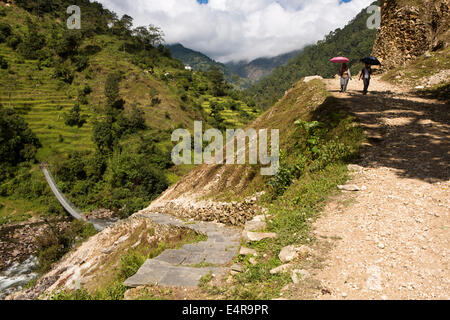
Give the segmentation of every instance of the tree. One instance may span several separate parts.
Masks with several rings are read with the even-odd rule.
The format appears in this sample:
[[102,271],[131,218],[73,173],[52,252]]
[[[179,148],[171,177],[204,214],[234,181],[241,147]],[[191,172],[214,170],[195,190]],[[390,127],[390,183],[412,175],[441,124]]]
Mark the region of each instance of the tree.
[[81,110],[80,106],[78,103],[70,110],[69,114],[65,114],[64,116],[65,120],[65,124],[72,127],[76,126],[80,129],[86,122],[86,116],[82,116],[80,112]]
[[149,27],[145,27],[141,26],[133,30],[133,35],[135,40],[140,47],[140,48],[144,50],[148,50],[157,46],[164,42],[164,34],[162,30],[158,27],[151,25]]
[[211,67],[207,74],[210,81],[211,81],[212,85],[212,94],[217,97],[225,95],[225,93],[228,88],[228,87],[224,78],[224,75],[221,69],[216,66],[212,66],[214,67]]
[[132,129],[137,130],[141,130],[146,129],[145,116],[145,114],[143,110],[134,105],[132,107],[131,113],[129,117],[129,124]]
[[57,54],[64,59],[77,54],[78,49],[81,44],[82,40],[81,33],[74,30],[66,30],[60,38],[56,40],[54,45],[54,49]]
[[115,133],[113,129],[113,123],[111,119],[106,119],[99,122],[95,122],[93,130],[92,140],[99,151],[103,153],[108,153],[112,152],[113,148],[117,143],[117,139]]
[[45,46],[46,42],[44,35],[39,32],[37,25],[28,18],[26,23],[27,25],[27,32],[24,38],[23,42],[18,45],[18,51],[24,58],[29,59],[37,59],[38,55],[38,51],[42,49]]
[[5,42],[8,37],[12,34],[12,31],[10,25],[5,23],[0,23],[0,43],[1,43]]
[[120,73],[113,73],[109,74],[106,80],[104,92],[107,99],[107,103],[110,107],[114,105],[119,99],[119,87],[122,76]]
[[34,160],[37,150],[41,145],[40,141],[28,126],[28,125],[22,117],[16,114],[14,110],[6,108],[0,107],[0,163],[14,166],[21,162],[26,161]]
[[121,37],[126,38],[131,37],[132,33],[133,19],[131,16],[127,15],[123,15],[121,19],[114,22],[114,24],[112,28],[112,33]]

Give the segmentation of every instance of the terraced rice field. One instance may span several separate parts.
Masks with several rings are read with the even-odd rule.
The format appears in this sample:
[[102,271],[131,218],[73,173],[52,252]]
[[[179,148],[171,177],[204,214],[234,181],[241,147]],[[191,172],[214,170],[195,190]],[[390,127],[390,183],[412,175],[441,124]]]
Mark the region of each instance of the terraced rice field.
[[[244,128],[249,121],[247,120],[256,118],[259,114],[258,112],[247,106],[244,102],[240,102],[239,110],[233,110],[231,109],[227,99],[220,98],[215,98],[206,94],[203,98],[207,100],[202,103],[203,110],[209,115],[211,112],[211,102],[217,102],[225,108],[220,113],[226,125],[235,128]],[[249,115],[249,119],[243,118],[240,110],[244,111]]]
[[67,126],[64,122],[64,114],[69,112],[76,102],[76,90],[72,87],[61,83],[52,77],[53,69],[49,68],[38,69],[35,61],[23,61],[16,63],[21,59],[12,50],[0,44],[0,54],[8,61],[15,62],[9,70],[0,70],[0,103],[5,107],[10,107],[22,114],[29,124],[30,128],[36,133],[43,146],[38,153],[38,160],[43,161],[55,156],[65,154],[69,151],[77,150],[79,151],[92,149],[93,145],[91,141],[92,121],[92,113],[87,106],[81,106],[82,114],[88,115],[87,123],[81,128]]

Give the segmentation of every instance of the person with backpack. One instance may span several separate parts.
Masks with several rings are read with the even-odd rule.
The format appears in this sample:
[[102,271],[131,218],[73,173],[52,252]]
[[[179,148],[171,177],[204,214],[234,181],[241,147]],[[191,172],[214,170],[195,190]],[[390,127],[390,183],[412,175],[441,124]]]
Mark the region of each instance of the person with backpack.
[[341,93],[345,93],[346,92],[349,80],[351,80],[351,73],[346,63],[343,63],[339,71],[340,79],[341,90],[340,91]]
[[368,91],[368,86],[369,88],[371,78],[372,70],[370,65],[368,64],[366,64],[364,68],[362,70],[360,75],[359,80],[363,79],[364,83],[364,85],[363,94],[366,95]]

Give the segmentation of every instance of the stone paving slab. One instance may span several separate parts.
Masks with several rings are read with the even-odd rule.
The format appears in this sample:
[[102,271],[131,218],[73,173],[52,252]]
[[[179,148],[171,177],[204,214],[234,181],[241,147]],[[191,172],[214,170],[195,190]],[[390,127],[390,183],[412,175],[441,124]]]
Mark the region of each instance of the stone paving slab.
[[[178,249],[173,249],[167,250],[155,258],[147,260],[134,276],[127,279],[124,284],[130,287],[145,285],[176,286],[187,287],[194,287],[198,286],[200,279],[210,272],[217,275],[224,274],[230,270],[230,267],[222,267],[231,263],[238,253],[240,245],[241,231],[235,228],[228,227],[222,224],[206,222],[185,223],[177,218],[166,214],[150,213],[152,214],[138,214],[140,216],[151,219],[154,223],[186,228],[193,230],[198,233],[204,234],[208,237],[207,241],[191,244],[187,244]],[[204,263],[212,266],[198,268],[192,266]]]
[[186,267],[174,266],[169,263],[158,261],[152,259],[146,261],[136,274],[125,281],[123,285],[130,287],[135,287],[145,285],[155,285],[173,287],[173,286],[182,287],[196,287],[202,277],[210,273],[218,275],[224,274],[227,270],[223,268],[206,267],[202,268]]

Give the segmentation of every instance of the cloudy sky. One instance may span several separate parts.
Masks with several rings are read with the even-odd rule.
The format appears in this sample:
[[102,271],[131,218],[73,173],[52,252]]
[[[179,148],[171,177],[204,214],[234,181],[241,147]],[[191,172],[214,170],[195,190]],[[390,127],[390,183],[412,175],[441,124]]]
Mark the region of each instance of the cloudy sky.
[[153,24],[159,26],[164,30],[166,42],[171,43],[179,42],[192,49],[200,51],[221,62],[245,60],[250,60],[261,57],[269,57],[284,53],[301,48],[308,44],[314,43],[336,28],[342,27],[364,8],[370,5],[373,0],[225,0],[97,0],[120,15],[128,14],[134,18],[135,26]]

